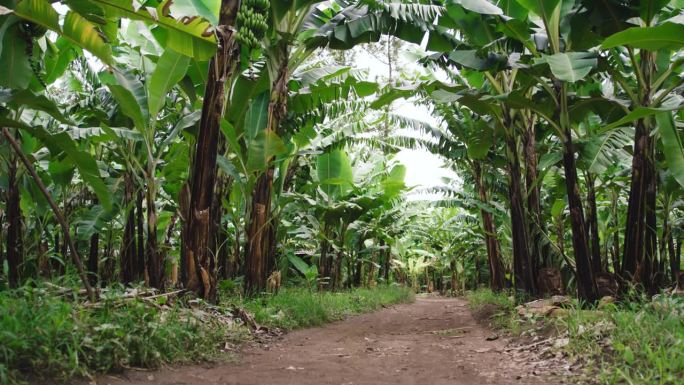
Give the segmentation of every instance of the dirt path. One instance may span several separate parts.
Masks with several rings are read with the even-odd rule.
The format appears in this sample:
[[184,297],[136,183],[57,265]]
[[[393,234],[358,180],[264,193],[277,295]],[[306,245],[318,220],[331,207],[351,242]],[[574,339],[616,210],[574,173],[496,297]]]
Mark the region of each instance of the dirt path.
[[550,379],[538,377],[526,372],[515,361],[504,349],[506,341],[501,339],[486,341],[492,333],[478,325],[472,317],[464,300],[435,297],[418,297],[415,303],[395,306],[372,313],[354,317],[322,327],[302,330],[290,333],[279,339],[266,348],[246,348],[237,363],[222,363],[210,368],[196,366],[162,370],[158,372],[128,372],[124,378],[106,377],[98,379],[97,385],[319,385],[325,384],[348,385],[397,385],[420,384],[432,385],[489,384],[554,384]]

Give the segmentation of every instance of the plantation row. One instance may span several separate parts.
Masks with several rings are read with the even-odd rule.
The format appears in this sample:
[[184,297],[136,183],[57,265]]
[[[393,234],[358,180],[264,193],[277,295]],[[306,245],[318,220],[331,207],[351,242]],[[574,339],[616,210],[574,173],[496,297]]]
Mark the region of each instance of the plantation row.
[[[0,125],[2,129],[2,278],[12,287],[39,276],[57,278],[76,271],[92,300],[104,284],[142,282],[162,291],[176,285],[214,302],[220,285],[231,288],[240,278],[246,294],[278,289],[283,279],[330,290],[394,280],[431,289],[460,290],[486,281],[495,291],[511,286],[532,296],[575,289],[579,298],[590,302],[635,286],[652,294],[681,279],[682,195],[684,180],[684,148],[681,138],[684,26],[681,1],[483,0],[415,1],[355,1],[181,0],[169,1],[91,0],[64,2],[1,0],[0,5]],[[392,158],[400,148],[424,148],[442,157],[462,178],[425,192],[440,194],[434,202],[405,202],[405,168]],[[353,67],[351,56],[378,40],[387,45],[376,52],[389,62],[389,75],[374,82]],[[391,104],[401,97],[427,106],[439,122],[438,126],[393,113]],[[398,51],[411,43],[424,48],[416,60],[426,71],[393,70]],[[403,135],[402,127],[423,135]]]

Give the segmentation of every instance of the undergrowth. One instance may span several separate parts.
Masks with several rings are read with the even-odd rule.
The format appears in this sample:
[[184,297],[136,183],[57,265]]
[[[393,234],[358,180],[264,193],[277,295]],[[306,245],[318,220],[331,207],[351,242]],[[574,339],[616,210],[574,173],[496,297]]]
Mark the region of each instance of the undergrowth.
[[562,333],[566,333],[569,341],[564,348],[571,358],[583,361],[594,374],[593,378],[601,384],[653,384],[672,385],[684,383],[684,298],[661,296],[654,300],[642,298],[608,305],[598,309],[583,309],[574,302],[557,318],[540,318],[536,317],[524,319],[516,315],[514,299],[506,293],[494,293],[488,289],[468,293],[468,298],[475,313],[486,307],[496,307],[496,311],[492,313],[492,325],[507,330],[513,334],[519,334],[521,330],[533,323],[552,326]]
[[181,301],[171,304],[164,297],[158,298],[153,303],[131,298],[122,301],[123,288],[109,288],[97,306],[89,306],[70,294],[57,296],[48,286],[35,284],[15,290],[0,291],[0,384],[17,384],[27,380],[41,384],[46,377],[61,383],[75,377],[120,370],[131,367],[155,368],[164,363],[198,362],[219,358],[226,342],[239,343],[249,338],[248,330],[226,320],[233,306],[245,307],[260,324],[288,329],[316,325],[343,318],[347,315],[376,309],[384,305],[412,300],[412,291],[396,286],[385,286],[374,289],[359,289],[337,293],[317,293],[302,289],[284,289],[277,295],[267,295],[246,300],[231,297],[224,300],[221,305],[209,307],[201,303],[189,306]]
[[499,329],[504,329],[516,334],[520,331],[520,324],[515,316],[515,307],[516,305],[514,297],[505,292],[497,293],[488,288],[484,288],[474,291],[469,291],[466,295],[471,309],[478,320],[489,322],[490,326]]
[[111,294],[96,306],[88,306],[69,298],[48,293],[43,287],[28,287],[0,293],[0,384],[19,383],[27,372],[33,377],[50,378],[64,381],[75,376],[85,376],[98,372],[116,371],[129,367],[158,367],[161,363],[203,360],[215,357],[221,346],[216,342],[238,338],[239,333],[226,324],[179,306],[171,306],[163,311],[157,307],[134,298],[124,301],[112,299],[116,296]]
[[310,291],[304,288],[284,288],[277,296],[266,296],[247,299],[235,303],[245,308],[254,315],[256,321],[260,324],[270,327],[276,327],[288,330],[310,326],[320,325],[324,323],[342,319],[349,315],[375,310],[385,305],[413,301],[413,293],[409,288],[395,285],[385,285],[370,289],[360,288],[339,292],[322,292]]

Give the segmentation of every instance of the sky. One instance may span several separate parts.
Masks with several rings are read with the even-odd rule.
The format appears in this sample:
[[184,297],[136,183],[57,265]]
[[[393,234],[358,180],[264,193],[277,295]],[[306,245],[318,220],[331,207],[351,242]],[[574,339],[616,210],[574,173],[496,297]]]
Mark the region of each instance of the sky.
[[[458,178],[454,172],[443,167],[444,163],[441,158],[425,150],[420,149],[414,150],[405,149],[399,152],[395,159],[407,167],[405,183],[410,187],[415,187],[414,190],[444,185],[442,179],[446,177],[451,178]],[[394,102],[391,107],[394,114],[401,115],[426,122],[434,126],[440,124],[431,114],[427,106],[416,104],[409,100],[400,99]],[[355,69],[364,69],[368,71],[368,75],[371,80],[379,77],[383,78],[387,76],[388,70],[387,64],[381,61],[363,49],[358,49],[354,57],[355,61],[354,65]],[[407,52],[402,49],[394,67],[407,71],[423,71],[422,66],[418,65],[412,60],[406,59]],[[420,135],[415,132],[411,135]]]

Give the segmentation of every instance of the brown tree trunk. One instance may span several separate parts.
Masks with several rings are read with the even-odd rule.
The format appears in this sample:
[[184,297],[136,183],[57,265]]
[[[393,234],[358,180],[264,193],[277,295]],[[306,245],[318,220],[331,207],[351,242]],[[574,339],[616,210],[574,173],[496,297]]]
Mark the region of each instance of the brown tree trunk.
[[240,239],[240,230],[238,226],[235,226],[235,235],[234,240],[233,251],[231,259],[229,264],[231,268],[227,278],[231,278],[237,275],[241,269],[241,263],[240,258],[241,254]]
[[23,152],[20,145],[6,127],[2,129],[3,134],[24,166],[27,171],[32,177],[34,182],[48,203],[53,213],[63,232],[65,240],[68,243],[72,260],[77,269],[79,275],[90,300],[94,302],[98,296],[97,291],[93,289],[89,282],[85,269],[83,265],[74,241],[70,236],[69,229],[65,218],[33,166],[31,162]]
[[359,258],[356,263],[354,272],[353,285],[356,287],[360,287],[361,285],[363,274],[363,261]]
[[8,228],[7,231],[7,245],[8,279],[10,287],[17,287],[21,278],[20,267],[23,262],[22,222],[22,215],[20,205],[20,196],[18,184],[18,171],[17,160],[14,155],[10,155],[8,162],[8,188],[6,196],[6,204]]
[[589,302],[594,302],[597,298],[597,287],[592,268],[591,255],[583,206],[578,179],[572,135],[573,132],[569,116],[568,93],[567,84],[556,80],[554,85],[559,103],[556,114],[559,119],[561,134],[561,139],[563,143],[563,161],[572,235],[572,240],[575,259],[577,292],[579,299]]
[[368,263],[368,273],[366,279],[366,285],[367,287],[371,287],[375,286],[375,281],[377,258],[377,253],[378,252],[375,251],[371,252],[371,257],[369,262]]
[[573,247],[575,256],[578,298],[591,302],[596,301],[597,291],[591,264],[591,258],[585,224],[582,202],[579,188],[574,155],[574,149],[572,141],[570,128],[565,131],[564,156],[564,168],[569,210],[570,210],[570,220],[572,229]]
[[99,256],[98,252],[99,248],[99,234],[100,233],[96,232],[91,235],[90,241],[88,261],[88,268],[89,280],[92,286],[96,286],[98,279],[98,274]]
[[104,268],[105,271],[100,274],[100,279],[103,284],[109,283],[114,281],[115,259],[113,253],[113,232],[110,226],[107,232],[106,243],[105,247],[103,251],[103,257],[107,262]]
[[381,254],[385,257],[382,259],[383,263],[383,267],[382,276],[385,282],[385,284],[389,284],[391,265],[391,248],[387,245],[385,240],[381,238],[380,242],[381,249]]
[[680,274],[681,259],[682,241],[678,241],[675,249],[674,237],[671,236],[669,241],[670,255],[670,259],[672,279],[675,284],[678,282]]
[[[53,253],[56,255],[60,253],[61,247],[60,236],[60,232],[58,231],[57,230],[54,236],[54,240]],[[57,259],[58,258],[52,258],[50,261],[50,266],[52,270],[51,273],[51,277],[57,275],[59,270],[59,266],[61,266],[61,265]]]
[[[249,224],[247,228],[247,238],[245,264],[246,269],[245,276],[245,289],[247,293],[256,293],[262,291],[266,286],[266,280],[269,273],[268,268],[273,265],[272,260],[274,256],[270,254],[269,225],[271,210],[271,198],[273,187],[274,167],[270,164],[273,159],[267,159],[267,171],[259,176],[252,196],[249,220]],[[286,115],[289,72],[288,63],[288,49],[287,44],[283,43],[278,52],[280,62],[276,77],[272,83],[270,100],[268,110],[268,120],[266,130],[275,133],[279,132],[280,123]]]
[[657,286],[659,287],[662,282],[666,280],[666,275],[665,262],[668,258],[668,253],[670,262],[672,261],[671,257],[673,253],[670,252],[669,241],[671,237],[671,227],[669,223],[669,205],[666,198],[666,203],[662,209],[663,217],[662,231],[662,235],[661,239],[659,243],[659,270],[661,273],[658,277],[659,281]]
[[540,198],[540,188],[537,181],[538,177],[537,164],[538,166],[534,118],[531,118],[525,125],[525,131],[522,136],[524,160],[525,164],[525,177],[527,189],[527,204],[529,212],[530,222],[529,230],[530,238],[530,253],[535,272],[546,266],[547,262],[548,247],[544,247],[547,243],[543,241],[542,234],[544,228],[542,220]]
[[217,257],[217,277],[221,279],[227,279],[232,275],[231,251],[230,244],[226,227],[222,223],[222,219],[225,213],[223,205],[223,198],[229,194],[231,188],[232,180],[220,174],[217,184],[217,191],[213,198],[212,207],[212,227],[211,231],[214,235],[214,242],[213,249]]
[[267,270],[270,272],[274,271],[276,269],[277,261],[277,232],[278,226],[276,222],[280,219],[276,216],[271,218],[268,222],[268,229],[267,238],[265,242],[268,246],[268,256],[269,254]]
[[[613,261],[613,269],[616,276],[620,273],[620,255],[619,232],[615,230],[613,232],[613,243],[612,247]],[[619,228],[618,200],[618,192],[614,188],[611,194],[611,202],[612,220],[614,229]]]
[[656,212],[657,190],[657,171],[655,167],[655,144],[651,137],[646,172],[647,179],[646,184],[646,204],[645,221],[646,225],[645,229],[645,239],[643,265],[641,281],[648,293],[652,295],[656,294],[659,288],[659,277],[660,273],[657,255],[657,223]]
[[158,246],[157,235],[158,226],[156,204],[156,183],[155,178],[151,177],[155,170],[148,170],[148,176],[146,196],[147,220],[146,224],[147,228],[146,256],[147,258],[147,271],[150,286],[158,289],[164,291],[164,262]]
[[666,241],[670,267],[670,276],[672,282],[677,282],[677,280],[679,269],[679,262],[677,258],[674,239],[671,229],[670,228]]
[[[513,133],[506,133],[505,138],[507,149],[508,166],[509,176],[509,197],[511,208],[511,221],[513,248],[513,253],[514,281],[516,289],[531,294],[536,293],[536,289],[534,273],[532,262],[529,252],[529,246],[528,227],[525,215],[523,200],[524,195],[521,181],[520,164],[517,145],[515,137]],[[514,129],[509,127],[510,130]]]
[[[166,233],[162,247],[160,251],[162,256],[162,260],[166,260],[168,255],[168,251],[173,248],[172,241],[174,237],[175,228],[178,221],[179,214],[177,210],[172,215],[168,226],[166,230]],[[178,283],[178,264],[175,260],[170,263],[170,274],[166,280],[172,287],[176,286]]]
[[[480,210],[482,221],[483,229],[485,236],[485,242],[487,251],[490,276],[490,285],[493,291],[501,291],[504,287],[504,275],[503,266],[500,258],[498,240],[496,234],[496,229],[493,217],[491,213],[483,209]],[[473,161],[473,171],[475,178],[476,189],[478,190],[478,195],[481,202],[486,205],[489,201],[487,191],[482,178],[482,170],[480,161]]]
[[450,269],[451,275],[450,279],[451,289],[451,294],[455,296],[458,292],[457,288],[458,284],[457,275],[456,265],[455,261],[452,260],[450,263]]
[[565,227],[563,218],[561,217],[555,222],[557,222],[555,227],[557,240],[557,246],[560,254],[564,261],[568,259],[565,253],[565,241],[564,237],[565,233]]
[[[649,224],[655,223],[655,188],[656,184],[654,146],[653,140],[650,134],[650,118],[642,118],[636,122],[629,197],[628,202],[626,228],[624,241],[622,266],[620,275],[623,280],[648,285],[651,272],[650,264],[653,258],[656,228],[648,229]],[[641,69],[644,84],[646,88],[641,90],[641,106],[649,106],[651,102],[651,92],[650,88],[654,57],[652,53],[645,51],[640,53]]]
[[144,229],[143,193],[141,189],[137,190],[136,205],[137,241],[137,252],[134,261],[134,279],[147,281],[146,274],[145,246]]
[[213,239],[210,210],[215,192],[217,173],[217,155],[221,121],[226,103],[226,84],[230,82],[239,59],[239,47],[235,40],[234,26],[240,4],[240,0],[222,0],[220,14],[219,26],[217,30],[219,49],[210,62],[207,83],[203,102],[202,113],[192,169],[191,184],[191,198],[186,227],[184,265],[187,270],[183,275],[185,287],[210,301],[216,301],[216,269],[215,252],[211,246]]
[[250,221],[247,231],[245,286],[246,293],[257,293],[263,291],[266,286],[266,281],[269,273],[268,269],[270,262],[268,235],[269,229],[268,225],[271,201],[271,195],[273,180],[273,169],[269,167],[267,171],[258,178],[252,198]]
[[587,187],[587,196],[589,212],[589,216],[587,219],[587,224],[589,228],[588,234],[590,238],[591,250],[591,261],[594,274],[597,274],[603,271],[603,266],[601,258],[600,240],[598,226],[598,218],[594,177],[591,173],[587,172],[585,176]]
[[228,238],[228,234],[223,227],[217,230],[216,241],[218,248],[219,270],[218,274],[219,278],[224,280],[230,278],[232,273],[231,252],[230,246]]
[[125,284],[131,283],[137,278],[136,271],[136,260],[137,256],[135,234],[136,219],[135,218],[135,206],[134,197],[135,189],[131,175],[128,172],[124,177],[124,198],[123,205],[128,212],[127,212],[122,241],[120,257],[120,265],[121,281]]
[[628,202],[626,228],[625,234],[621,272],[623,279],[628,280],[637,280],[641,277],[636,277],[637,267],[643,260],[645,249],[647,199],[646,194],[649,176],[645,174],[648,172],[648,150],[651,146],[648,130],[643,120],[637,122],[636,129],[632,170],[631,185]]
[[334,291],[339,290],[342,276],[342,267],[344,258],[344,254],[343,250],[339,250],[336,255],[332,271],[331,282],[332,285],[330,290]]
[[[190,192],[188,183],[187,182],[183,184],[179,193],[179,210],[181,218],[182,228],[180,236],[180,265],[179,269],[180,281],[185,288],[188,280],[188,276],[196,274],[194,263],[188,267],[187,262],[187,242],[188,235],[186,226],[187,226],[189,216],[190,200]],[[189,271],[191,267],[193,270]]]
[[[319,275],[322,279],[319,283],[319,288],[324,289],[328,287],[330,283],[325,278],[330,278],[330,274],[332,269],[332,258],[329,253],[330,249],[330,244],[328,238],[330,235],[330,231],[328,225],[324,225],[323,232],[323,238],[320,245],[320,254],[318,267],[319,271]],[[354,281],[356,285],[360,285],[361,281],[360,275],[358,279]],[[358,268],[357,272],[361,270]]]

